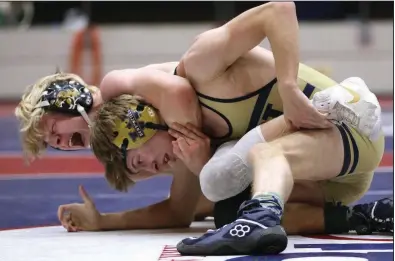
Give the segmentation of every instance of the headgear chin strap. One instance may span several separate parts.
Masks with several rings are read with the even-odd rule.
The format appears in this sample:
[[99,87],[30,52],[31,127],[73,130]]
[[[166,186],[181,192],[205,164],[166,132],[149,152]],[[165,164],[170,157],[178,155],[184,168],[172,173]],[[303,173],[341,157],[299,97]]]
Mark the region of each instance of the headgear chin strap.
[[168,127],[164,125],[160,124],[159,116],[154,108],[152,106],[139,102],[141,103],[135,104],[131,104],[128,109],[126,115],[121,118],[117,118],[115,122],[114,137],[113,143],[122,150],[123,157],[126,158],[126,151],[131,149],[135,149],[140,147],[154,136],[158,130],[162,130],[167,131]]
[[40,101],[34,108],[44,108],[45,111],[57,112],[77,116],[81,115],[85,120],[91,127],[91,122],[89,118],[87,113],[91,110],[93,103],[93,98],[91,92],[85,86],[78,82],[74,80],[69,79],[67,80],[58,80],[51,83],[45,90],[42,94]]

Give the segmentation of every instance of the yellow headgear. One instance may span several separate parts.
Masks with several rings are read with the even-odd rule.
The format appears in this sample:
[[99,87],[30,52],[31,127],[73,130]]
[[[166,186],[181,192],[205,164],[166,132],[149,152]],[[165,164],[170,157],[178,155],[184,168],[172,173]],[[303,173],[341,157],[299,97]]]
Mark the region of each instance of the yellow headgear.
[[154,108],[150,106],[145,104],[140,103],[138,104],[131,104],[126,114],[123,119],[117,118],[115,124],[115,131],[114,129],[115,137],[113,143],[118,147],[124,150],[136,149],[152,138],[159,129],[163,130],[168,128],[160,124],[159,117]]

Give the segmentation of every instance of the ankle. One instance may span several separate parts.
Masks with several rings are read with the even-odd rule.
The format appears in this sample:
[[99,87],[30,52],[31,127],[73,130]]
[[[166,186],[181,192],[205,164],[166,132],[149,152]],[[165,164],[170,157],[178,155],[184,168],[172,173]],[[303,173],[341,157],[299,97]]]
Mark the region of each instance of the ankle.
[[251,199],[255,199],[259,201],[261,206],[270,210],[281,219],[281,218],[283,214],[284,204],[282,199],[278,194],[270,192],[265,192],[267,193],[255,193]]

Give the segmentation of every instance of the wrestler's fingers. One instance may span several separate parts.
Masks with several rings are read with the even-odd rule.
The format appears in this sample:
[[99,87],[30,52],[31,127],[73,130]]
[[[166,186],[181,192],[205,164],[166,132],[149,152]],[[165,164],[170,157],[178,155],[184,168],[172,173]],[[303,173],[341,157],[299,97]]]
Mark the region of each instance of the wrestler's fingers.
[[65,213],[65,218],[64,219],[67,224],[70,224],[68,223],[72,222],[71,215],[71,213],[67,213],[66,215]]
[[196,126],[190,123],[187,123],[186,125],[189,130],[191,131],[197,136],[202,139],[204,139],[208,138],[204,133],[199,130]]
[[57,216],[59,221],[62,222],[63,213],[65,212],[65,207],[66,206],[62,205],[58,207]]
[[62,222],[62,226],[69,232],[72,232],[73,229],[71,225],[71,220],[69,216],[68,216],[65,218],[67,219]]
[[77,229],[76,228],[72,226],[68,226],[67,231],[70,232],[77,232]]
[[60,222],[62,222],[62,220],[64,220],[68,217],[65,214],[65,213],[70,211],[72,207],[72,204],[68,204],[66,205],[62,205],[58,207],[57,215]]
[[85,189],[81,184],[79,187],[79,193],[81,197],[82,198],[84,203],[90,205],[94,206],[94,203]]
[[71,212],[68,216],[67,225],[68,225],[68,229],[71,230],[68,232],[77,232],[80,225],[79,219],[75,216],[71,215],[73,214]]
[[176,139],[177,139],[181,137],[183,136],[177,131],[170,129],[169,128],[168,132],[170,135]]
[[182,125],[177,123],[173,123],[171,126],[171,128],[179,132],[185,136],[187,137],[196,140],[201,138],[197,135],[190,129]]
[[180,149],[177,141],[173,141],[172,143],[173,147],[173,152],[176,156],[177,158],[182,159],[183,159],[183,155]]
[[197,140],[189,137],[188,137],[181,133],[175,130],[169,130],[169,134],[177,140],[178,140],[182,138],[182,139],[186,140],[186,141],[188,145]]
[[182,137],[178,139],[177,140],[178,146],[181,151],[183,154],[184,155],[188,154],[189,145],[187,141],[187,140]]
[[300,127],[294,124],[294,122],[293,122],[289,119],[285,117],[284,116],[285,124],[291,128],[291,129],[298,130]]

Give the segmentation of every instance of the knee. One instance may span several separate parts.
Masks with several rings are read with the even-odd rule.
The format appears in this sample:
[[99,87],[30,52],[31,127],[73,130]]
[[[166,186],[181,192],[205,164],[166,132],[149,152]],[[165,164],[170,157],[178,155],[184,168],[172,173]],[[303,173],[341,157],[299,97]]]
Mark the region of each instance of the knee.
[[227,154],[222,157],[211,159],[203,168],[199,176],[200,184],[202,192],[209,200],[215,202],[229,198],[238,194],[244,190],[252,181],[252,176],[242,160],[234,154]]
[[200,173],[199,177],[201,190],[204,196],[209,200],[213,202],[216,202],[221,200],[224,199],[224,191],[226,191],[226,183],[218,174],[218,173],[212,171],[210,167],[206,163],[206,166],[204,167]]

